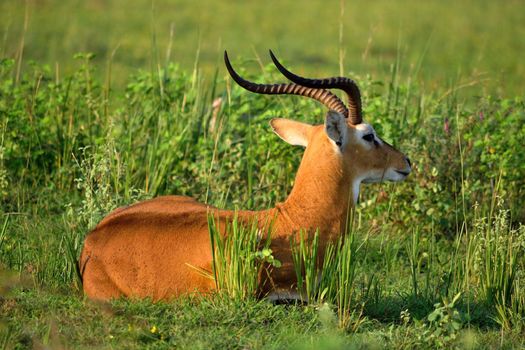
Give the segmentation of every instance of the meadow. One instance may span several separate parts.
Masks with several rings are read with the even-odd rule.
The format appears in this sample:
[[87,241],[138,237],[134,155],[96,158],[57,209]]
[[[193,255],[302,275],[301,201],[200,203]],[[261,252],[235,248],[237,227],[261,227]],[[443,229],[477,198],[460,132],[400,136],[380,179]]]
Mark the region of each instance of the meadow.
[[[0,349],[49,348],[327,349],[518,348],[525,347],[525,153],[521,152],[525,138],[524,66],[519,60],[525,26],[519,20],[525,6],[519,2],[430,2],[424,5],[417,2],[312,2],[302,6],[286,2],[250,3],[139,1],[128,7],[121,1],[45,1],[1,3],[2,39],[0,55]],[[255,298],[252,275],[228,276],[229,264],[224,264],[218,282],[222,289],[212,297],[189,296],[169,303],[120,300],[101,305],[84,299],[76,262],[86,233],[113,208],[160,195],[180,193],[223,208],[263,209],[287,198],[303,150],[286,144],[272,133],[267,121],[276,116],[320,124],[326,110],[317,104],[300,98],[256,96],[237,87],[228,77],[220,58],[224,47],[233,53],[236,68],[245,76],[257,82],[284,81],[267,58],[266,49],[273,48],[295,72],[317,76],[343,74],[357,80],[362,92],[365,117],[382,137],[412,158],[414,171],[405,182],[364,185],[345,242],[325,265],[328,275],[317,285],[318,265],[314,263],[315,240],[296,249],[301,288],[311,301],[308,305],[277,305]],[[237,251],[225,242],[226,250],[259,264],[272,254],[259,247]],[[312,34],[304,33],[314,15],[323,24]]]

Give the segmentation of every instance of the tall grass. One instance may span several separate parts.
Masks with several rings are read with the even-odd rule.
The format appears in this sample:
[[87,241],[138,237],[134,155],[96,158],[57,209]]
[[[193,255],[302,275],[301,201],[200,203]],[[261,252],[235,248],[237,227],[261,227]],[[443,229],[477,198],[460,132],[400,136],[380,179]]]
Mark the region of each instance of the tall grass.
[[263,283],[269,276],[269,267],[280,268],[280,262],[273,257],[270,247],[271,241],[270,228],[267,233],[259,229],[257,221],[245,222],[240,221],[237,214],[230,220],[222,221],[211,211],[208,216],[208,222],[212,255],[212,272],[208,276],[214,279],[217,290],[232,298],[242,300],[258,298]]
[[[319,250],[319,230],[314,231],[313,238],[308,237],[308,233],[301,229],[298,233],[297,243],[293,238],[290,242],[292,255],[297,282],[297,289],[301,298],[309,302],[314,302],[321,299],[320,292],[320,282],[323,270],[325,265],[320,263]],[[326,254],[332,258],[332,248],[328,248]]]
[[[312,238],[308,237],[303,230],[298,233],[298,242],[292,241],[291,248],[297,280],[297,287],[299,294],[311,304],[328,303],[335,306],[340,328],[347,328],[354,319],[356,296],[356,272],[358,267],[357,254],[357,245],[355,233],[350,227],[347,231],[333,242],[320,242],[319,232],[315,231]],[[320,246],[324,248],[322,260],[320,254]]]
[[522,292],[525,254],[525,228],[522,224],[518,227],[512,226],[509,216],[509,211],[502,208],[498,205],[493,216],[479,218],[474,224],[472,238],[475,249],[472,269],[477,279],[477,291],[480,298],[489,305],[495,306],[497,310],[496,321],[506,329],[524,329],[523,320],[525,320],[524,293]]

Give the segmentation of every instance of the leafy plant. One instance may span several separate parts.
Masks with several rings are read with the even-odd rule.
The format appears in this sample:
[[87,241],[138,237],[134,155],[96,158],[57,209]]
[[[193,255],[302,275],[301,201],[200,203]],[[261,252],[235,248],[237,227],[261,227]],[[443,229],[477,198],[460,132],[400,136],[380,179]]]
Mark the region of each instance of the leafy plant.
[[457,338],[458,334],[462,327],[463,321],[461,314],[456,310],[455,305],[458,301],[461,295],[462,294],[457,294],[451,301],[443,300],[443,302],[434,305],[434,310],[427,317],[429,324],[428,330],[424,336],[426,341],[435,346],[442,347],[450,346]]
[[247,223],[239,220],[238,215],[234,215],[231,221],[229,219],[223,220],[216,218],[212,210],[208,216],[208,221],[212,255],[212,272],[200,271],[214,280],[218,291],[226,293],[229,297],[242,300],[257,297],[260,289],[261,282],[267,277],[266,273],[268,266],[280,267],[280,262],[273,257],[270,247],[271,239],[270,235],[261,231],[257,225],[257,221],[253,220]]

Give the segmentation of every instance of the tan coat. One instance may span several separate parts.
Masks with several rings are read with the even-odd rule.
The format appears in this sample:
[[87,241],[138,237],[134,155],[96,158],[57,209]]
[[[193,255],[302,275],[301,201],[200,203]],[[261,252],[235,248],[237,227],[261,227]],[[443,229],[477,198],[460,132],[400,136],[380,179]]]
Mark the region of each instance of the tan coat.
[[[207,217],[211,209],[223,222],[233,219],[234,211],[216,209],[200,203],[189,197],[177,196],[165,196],[137,203],[128,207],[117,209],[104,218],[86,238],[79,264],[83,274],[83,284],[86,295],[91,298],[105,300],[122,296],[143,298],[148,296],[154,300],[166,299],[193,292],[205,293],[215,288],[214,282],[200,274],[188,265],[211,271],[212,260]],[[294,187],[285,202],[276,204],[275,208],[262,211],[238,211],[240,221],[256,220],[260,228],[264,230],[269,222],[273,222],[271,248],[275,258],[282,262],[282,267],[271,271],[271,281],[261,281],[265,293],[273,291],[293,290],[296,279],[290,249],[290,240],[301,228],[310,231],[319,229],[322,255],[326,243],[340,235],[344,228],[348,211],[357,198],[360,183],[387,180],[397,181],[405,178],[410,171],[410,164],[404,155],[379,139],[368,124],[349,125],[344,118],[329,114],[324,125],[313,126],[284,119],[272,119],[272,126],[277,134],[289,143],[307,147],[296,176]],[[371,144],[361,138],[372,132],[377,141]],[[342,146],[338,147],[334,140],[343,140]]]

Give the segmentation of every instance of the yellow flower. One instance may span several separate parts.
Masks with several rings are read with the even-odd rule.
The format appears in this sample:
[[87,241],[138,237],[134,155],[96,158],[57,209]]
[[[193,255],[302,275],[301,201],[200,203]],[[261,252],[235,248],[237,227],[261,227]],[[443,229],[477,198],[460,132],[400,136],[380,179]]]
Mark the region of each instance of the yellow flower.
[[492,154],[494,154],[496,150],[495,149],[494,147],[489,147],[489,152]]
[[154,325],[153,325],[150,330],[151,333],[157,333],[158,331],[157,327]]

